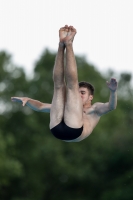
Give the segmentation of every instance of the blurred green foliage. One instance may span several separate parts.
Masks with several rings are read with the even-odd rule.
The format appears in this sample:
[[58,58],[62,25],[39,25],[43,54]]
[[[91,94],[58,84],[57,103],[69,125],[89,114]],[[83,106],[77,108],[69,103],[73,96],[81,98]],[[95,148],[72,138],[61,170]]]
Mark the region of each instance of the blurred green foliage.
[[[71,199],[76,200],[129,200],[133,199],[133,194],[132,190],[133,186],[133,132],[132,128],[133,120],[133,90],[131,84],[132,79],[130,74],[123,73],[118,76],[119,81],[118,96],[118,105],[116,110],[102,117],[99,123],[91,135],[85,140],[79,143],[66,143],[53,137],[49,129],[49,114],[35,112],[26,107],[22,107],[21,104],[17,104],[10,101],[10,96],[27,96],[34,99],[37,99],[43,102],[51,103],[53,91],[52,72],[56,54],[46,49],[40,58],[36,63],[34,73],[34,78],[28,80],[22,68],[15,66],[12,61],[11,56],[4,52],[0,52],[0,200],[57,200],[67,200]],[[106,86],[106,81],[116,74],[112,71],[108,71],[106,77],[101,73],[92,65],[87,62],[85,57],[76,56],[78,68],[79,81],[85,80],[92,83],[95,88],[94,102],[107,102],[109,98],[109,92]]]

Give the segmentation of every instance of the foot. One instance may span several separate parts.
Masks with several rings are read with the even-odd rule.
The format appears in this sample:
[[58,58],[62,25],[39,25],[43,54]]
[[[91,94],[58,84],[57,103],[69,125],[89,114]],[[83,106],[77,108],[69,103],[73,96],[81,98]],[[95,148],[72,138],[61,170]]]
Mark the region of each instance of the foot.
[[76,33],[76,29],[72,26],[67,27],[69,26],[67,25],[66,25],[60,29],[59,32],[60,44],[63,44],[61,45],[66,44],[64,45],[72,44],[72,43],[74,39],[74,37]]

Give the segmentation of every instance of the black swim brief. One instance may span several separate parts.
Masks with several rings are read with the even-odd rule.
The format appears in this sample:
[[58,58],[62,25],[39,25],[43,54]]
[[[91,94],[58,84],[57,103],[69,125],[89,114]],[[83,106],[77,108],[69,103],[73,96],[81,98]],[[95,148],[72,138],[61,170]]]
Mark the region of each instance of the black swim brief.
[[63,119],[60,123],[53,128],[51,130],[52,134],[57,138],[63,140],[72,140],[77,138],[81,135],[83,130],[83,126],[80,128],[72,128],[67,126],[64,122],[64,121]]

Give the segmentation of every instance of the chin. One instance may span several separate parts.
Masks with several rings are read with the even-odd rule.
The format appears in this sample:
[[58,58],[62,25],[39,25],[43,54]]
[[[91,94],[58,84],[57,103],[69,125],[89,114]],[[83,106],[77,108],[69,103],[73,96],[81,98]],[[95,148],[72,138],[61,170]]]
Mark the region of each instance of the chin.
[[83,106],[84,105],[88,102],[84,100],[83,102]]
[[84,101],[82,101],[82,102],[84,106],[86,102]]

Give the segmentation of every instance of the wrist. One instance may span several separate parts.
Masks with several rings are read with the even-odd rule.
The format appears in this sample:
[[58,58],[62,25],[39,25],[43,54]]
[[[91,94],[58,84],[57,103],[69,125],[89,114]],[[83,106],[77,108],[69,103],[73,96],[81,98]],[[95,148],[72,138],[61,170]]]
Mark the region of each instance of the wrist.
[[111,90],[110,88],[110,93],[116,93],[117,90]]

